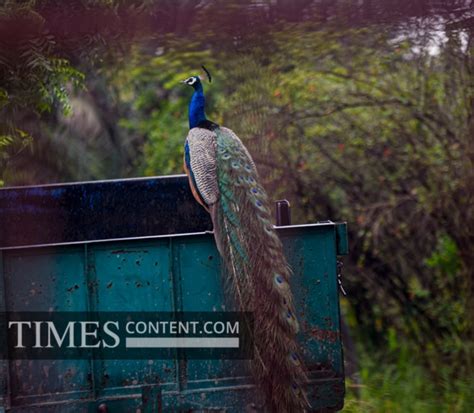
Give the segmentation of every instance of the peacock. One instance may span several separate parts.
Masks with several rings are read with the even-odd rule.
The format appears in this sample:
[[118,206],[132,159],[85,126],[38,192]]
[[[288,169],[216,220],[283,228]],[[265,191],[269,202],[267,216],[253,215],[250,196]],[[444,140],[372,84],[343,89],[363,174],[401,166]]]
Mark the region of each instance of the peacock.
[[[273,412],[302,412],[310,408],[304,387],[307,381],[306,371],[302,362],[295,337],[299,330],[292,293],[289,284],[291,272],[282,250],[282,245],[271,222],[270,204],[266,192],[260,184],[256,166],[248,150],[234,132],[207,119],[205,112],[205,97],[200,76],[194,75],[181,82],[195,89],[189,104],[189,132],[185,141],[184,166],[193,195],[211,216],[215,241],[230,279],[232,294],[241,311],[251,311],[253,315],[254,337],[254,357],[251,367],[254,378],[265,397],[265,410]],[[210,83],[212,80],[210,73],[203,67]]]

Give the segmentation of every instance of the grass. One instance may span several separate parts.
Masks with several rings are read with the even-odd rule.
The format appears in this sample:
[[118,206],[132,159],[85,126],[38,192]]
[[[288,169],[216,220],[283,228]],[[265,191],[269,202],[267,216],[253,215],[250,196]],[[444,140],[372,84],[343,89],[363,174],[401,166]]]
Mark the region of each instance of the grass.
[[[346,384],[347,390],[345,401],[344,413],[443,413],[474,413],[474,372],[468,378],[444,379],[434,380],[428,371],[417,361],[416,354],[401,350],[397,361],[388,363],[383,355],[368,356],[363,354],[360,358],[360,383],[355,383],[347,380]],[[449,375],[450,366],[439,366],[439,372],[441,377]]]

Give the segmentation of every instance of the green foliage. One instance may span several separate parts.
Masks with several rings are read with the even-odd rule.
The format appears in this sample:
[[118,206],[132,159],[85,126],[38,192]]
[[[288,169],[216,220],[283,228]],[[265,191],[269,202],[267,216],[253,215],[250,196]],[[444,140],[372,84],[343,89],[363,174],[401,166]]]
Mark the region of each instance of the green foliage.
[[[44,20],[34,9],[36,1],[18,1],[10,0],[3,3],[0,7],[0,25],[4,25],[2,33],[5,39],[0,48],[0,133],[2,137],[2,143],[0,147],[0,170],[3,171],[9,159],[15,156],[25,148],[27,144],[31,143],[31,135],[22,124],[22,119],[27,113],[29,117],[33,114],[39,115],[57,109],[68,115],[71,110],[69,99],[70,93],[83,85],[84,75],[70,64],[68,60],[57,55],[57,41],[53,36],[43,29]],[[15,38],[12,42],[7,40],[11,35],[8,31],[12,24],[22,24],[31,31],[21,38]]]
[[[0,147],[0,176],[18,183],[29,183],[56,180],[103,178],[102,172],[97,172],[102,168],[108,169],[112,175],[118,170],[127,171],[126,152],[131,153],[127,139],[122,142],[116,130],[104,122],[103,129],[109,128],[110,133],[104,133],[105,139],[115,140],[116,146],[125,145],[123,152],[106,144],[121,165],[110,168],[110,163],[102,158],[103,154],[94,153],[91,158],[100,159],[103,165],[91,164],[89,168],[76,159],[64,159],[60,156],[55,167],[51,152],[64,150],[66,144],[49,136],[41,136],[46,129],[53,135],[64,132],[65,117],[73,114],[71,98],[79,93],[85,94],[85,72],[91,68],[95,76],[98,72],[97,63],[111,61],[112,57],[125,53],[129,46],[126,42],[130,27],[123,20],[133,21],[143,15],[153,2],[146,0],[128,1],[116,0],[86,0],[57,2],[53,0],[7,0],[0,4],[0,135],[9,137],[10,145]],[[70,147],[85,148],[95,152],[95,146],[75,141]],[[25,163],[35,157],[34,167],[29,170],[19,170]],[[32,136],[31,145],[24,145],[24,134]],[[110,26],[97,24],[96,15],[99,20],[106,18]],[[56,120],[60,130],[50,131]],[[109,113],[96,114],[99,118],[102,114],[109,121]],[[137,28],[136,32],[144,36],[142,28]],[[76,140],[75,131],[67,131]],[[79,33],[74,32],[74,27],[81,27]],[[83,161],[90,161],[90,153]],[[73,166],[77,167],[77,173],[72,172]]]
[[288,28],[278,28],[261,42],[240,44],[238,49],[216,47],[208,52],[200,43],[173,40],[163,45],[160,56],[150,57],[137,51],[129,65],[111,78],[123,85],[122,98],[134,111],[120,122],[129,132],[144,137],[143,168],[146,174],[181,173],[182,145],[186,129],[186,109],[190,91],[180,87],[178,81],[194,73],[199,62],[206,62],[213,72],[214,83],[206,87],[209,104],[207,112],[210,118],[235,130],[250,149],[267,188],[274,199],[284,197],[293,202],[295,219],[305,222],[319,219],[348,220],[351,231],[351,255],[346,277],[357,324],[369,346],[388,341],[390,346],[395,346],[394,337],[403,337],[424,348],[422,359],[436,377],[438,360],[453,364],[452,374],[465,374],[472,367],[472,321],[466,318],[466,311],[472,303],[472,260],[469,254],[469,228],[474,225],[467,206],[473,177],[468,148],[470,144],[469,107],[472,96],[468,91],[470,60],[446,48],[434,57],[423,51],[416,52],[408,39],[391,40],[390,33],[374,28],[351,30],[318,30],[310,25],[301,24]]
[[[0,106],[4,114],[13,113],[21,108],[26,108],[38,112],[50,112],[55,104],[66,113],[70,110],[67,87],[77,88],[83,85],[84,76],[81,72],[71,66],[70,62],[66,59],[55,56],[55,50],[56,42],[53,36],[42,33],[38,30],[37,37],[28,37],[19,41],[15,46],[15,50],[7,49],[0,49],[0,69],[2,81],[0,91]],[[20,8],[22,17],[32,24],[42,24],[35,12]]]
[[426,259],[427,266],[433,269],[439,270],[445,277],[451,278],[455,276],[460,269],[461,265],[458,248],[455,242],[448,236],[442,236],[438,241],[436,249],[430,257]]
[[466,316],[472,297],[472,259],[469,230],[474,224],[468,205],[473,171],[468,148],[472,139],[469,127],[471,94],[466,93],[470,60],[443,49],[435,59],[427,54],[414,54],[407,40],[391,41],[383,31],[366,29],[335,32],[300,27],[276,32],[273,40],[272,53],[263,60],[260,51],[222,57],[219,66],[232,86],[222,92],[218,107],[227,125],[233,128],[249,146],[274,198],[285,197],[295,200],[297,217],[303,221],[331,218],[348,220],[351,230],[352,264],[346,272],[359,325],[379,338],[387,331],[395,331],[424,347],[423,359],[437,375],[436,364],[441,357],[457,365],[452,374],[469,371],[473,359],[472,346],[462,344],[471,341],[472,323]]
[[[143,164],[139,166],[145,175],[162,175],[178,173],[182,173],[183,146],[184,136],[188,127],[187,116],[187,105],[192,90],[184,86],[180,82],[198,70],[198,75],[200,70],[196,68],[196,61],[212,63],[212,58],[208,52],[193,51],[196,45],[188,44],[185,49],[175,50],[172,42],[170,42],[168,52],[163,56],[149,57],[136,53],[134,59],[120,71],[111,73],[110,81],[115,84],[120,84],[120,98],[123,103],[130,106],[131,112],[127,113],[127,117],[120,120],[120,125],[130,134],[141,137],[144,142],[143,151]],[[209,88],[208,98],[212,102],[213,90]]]
[[369,355],[364,354],[361,361],[360,384],[348,382],[347,387],[348,391],[345,401],[344,413],[377,413],[381,412],[394,413],[430,413],[434,412],[445,413],[471,413],[474,408],[474,395],[472,391],[474,384],[474,379],[472,375],[467,378],[453,380],[445,371],[445,367],[440,366],[440,374],[441,378],[439,383],[433,382],[431,375],[407,347],[403,346],[398,352],[398,356],[391,362],[387,354],[373,353]]

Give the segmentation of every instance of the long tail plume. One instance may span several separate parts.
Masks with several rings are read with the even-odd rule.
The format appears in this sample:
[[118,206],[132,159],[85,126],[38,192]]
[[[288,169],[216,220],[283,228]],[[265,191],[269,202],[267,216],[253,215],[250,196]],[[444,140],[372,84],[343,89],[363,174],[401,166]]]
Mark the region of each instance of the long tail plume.
[[254,357],[252,368],[255,379],[266,397],[266,410],[274,412],[302,412],[310,407],[303,387],[308,380],[299,353],[295,337],[299,329],[289,282],[291,272],[282,251],[282,245],[271,223],[270,209],[266,193],[258,181],[257,171],[249,154],[236,135],[230,129],[222,128],[218,131],[217,148],[217,166],[220,197],[218,202],[212,206],[210,211],[214,225],[214,233],[217,245],[230,277],[233,294],[241,310],[252,311],[254,319]]

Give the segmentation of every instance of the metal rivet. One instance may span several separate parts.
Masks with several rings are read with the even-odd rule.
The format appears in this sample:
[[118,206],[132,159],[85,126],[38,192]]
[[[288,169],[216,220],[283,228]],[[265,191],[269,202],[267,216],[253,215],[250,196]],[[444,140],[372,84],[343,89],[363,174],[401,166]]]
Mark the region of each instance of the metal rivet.
[[97,411],[99,412],[97,413],[106,413],[108,412],[108,408],[106,404],[105,403],[101,403],[98,407]]

